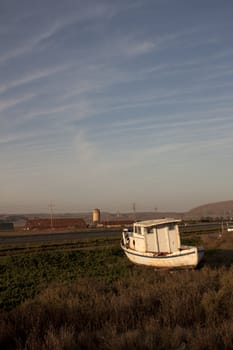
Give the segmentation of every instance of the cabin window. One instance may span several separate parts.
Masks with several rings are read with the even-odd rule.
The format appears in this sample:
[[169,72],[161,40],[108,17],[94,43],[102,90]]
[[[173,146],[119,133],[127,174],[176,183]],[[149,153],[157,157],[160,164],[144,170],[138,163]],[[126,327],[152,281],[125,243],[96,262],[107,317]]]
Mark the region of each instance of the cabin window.
[[140,226],[136,226],[135,228],[135,232],[138,234],[142,234],[141,229],[141,227]]
[[168,229],[171,230],[175,230],[175,224],[174,223],[170,223],[168,226]]

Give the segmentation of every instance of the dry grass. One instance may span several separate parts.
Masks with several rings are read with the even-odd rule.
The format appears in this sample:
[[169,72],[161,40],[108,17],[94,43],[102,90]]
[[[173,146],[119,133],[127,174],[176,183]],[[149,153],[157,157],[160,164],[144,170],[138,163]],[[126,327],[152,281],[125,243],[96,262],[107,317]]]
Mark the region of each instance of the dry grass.
[[[204,267],[198,270],[162,271],[129,265],[125,257],[120,257],[125,263],[128,273],[110,282],[98,276],[81,277],[76,281],[51,285],[45,289],[35,298],[24,303],[10,311],[1,313],[0,336],[0,344],[3,349],[29,350],[54,349],[114,349],[175,349],[179,350],[192,349],[196,350],[217,349],[233,349],[233,288],[232,241],[230,236],[219,241],[210,239],[210,249],[207,253]],[[223,265],[224,252],[231,252],[226,258]],[[108,265],[108,260],[100,262]],[[206,248],[208,239],[204,238]]]

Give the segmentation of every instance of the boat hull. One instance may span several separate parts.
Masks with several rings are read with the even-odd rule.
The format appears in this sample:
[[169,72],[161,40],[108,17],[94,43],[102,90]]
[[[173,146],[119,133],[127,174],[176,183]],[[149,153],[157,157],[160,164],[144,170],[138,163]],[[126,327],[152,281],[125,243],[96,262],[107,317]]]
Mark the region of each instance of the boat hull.
[[176,252],[169,254],[164,255],[162,254],[158,254],[146,252],[139,252],[129,248],[123,245],[121,246],[125,253],[127,257],[131,262],[136,264],[141,265],[149,266],[157,268],[195,268],[199,263],[202,259],[204,254],[204,249],[195,247],[187,247]]

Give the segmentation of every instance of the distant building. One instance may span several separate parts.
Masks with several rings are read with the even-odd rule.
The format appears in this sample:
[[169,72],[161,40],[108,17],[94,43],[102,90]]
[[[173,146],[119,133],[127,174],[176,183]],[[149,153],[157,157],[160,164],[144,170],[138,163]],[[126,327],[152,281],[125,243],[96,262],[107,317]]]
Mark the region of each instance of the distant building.
[[10,231],[14,230],[14,224],[12,222],[8,222],[0,221],[0,231]]
[[45,229],[54,228],[58,229],[71,228],[75,228],[82,229],[87,228],[87,224],[86,223],[83,219],[79,218],[60,218],[46,219],[42,219],[39,218],[35,219],[30,219],[26,221],[25,228],[26,230],[39,229]]
[[121,227],[132,226],[135,221],[133,220],[111,220],[107,221],[101,221],[101,225],[105,227]]

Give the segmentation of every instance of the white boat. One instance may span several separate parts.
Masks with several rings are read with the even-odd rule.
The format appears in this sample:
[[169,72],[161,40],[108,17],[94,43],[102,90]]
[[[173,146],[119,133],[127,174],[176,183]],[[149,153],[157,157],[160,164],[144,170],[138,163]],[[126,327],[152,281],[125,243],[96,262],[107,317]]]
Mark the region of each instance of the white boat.
[[232,232],[233,230],[233,222],[229,222],[228,224],[227,222],[227,230],[228,232]]
[[122,236],[121,246],[129,260],[135,264],[151,266],[157,268],[195,268],[203,258],[204,250],[202,247],[186,246],[181,245],[178,223],[180,220],[168,218],[163,219],[149,220],[134,223],[132,232],[128,229],[123,229]]

